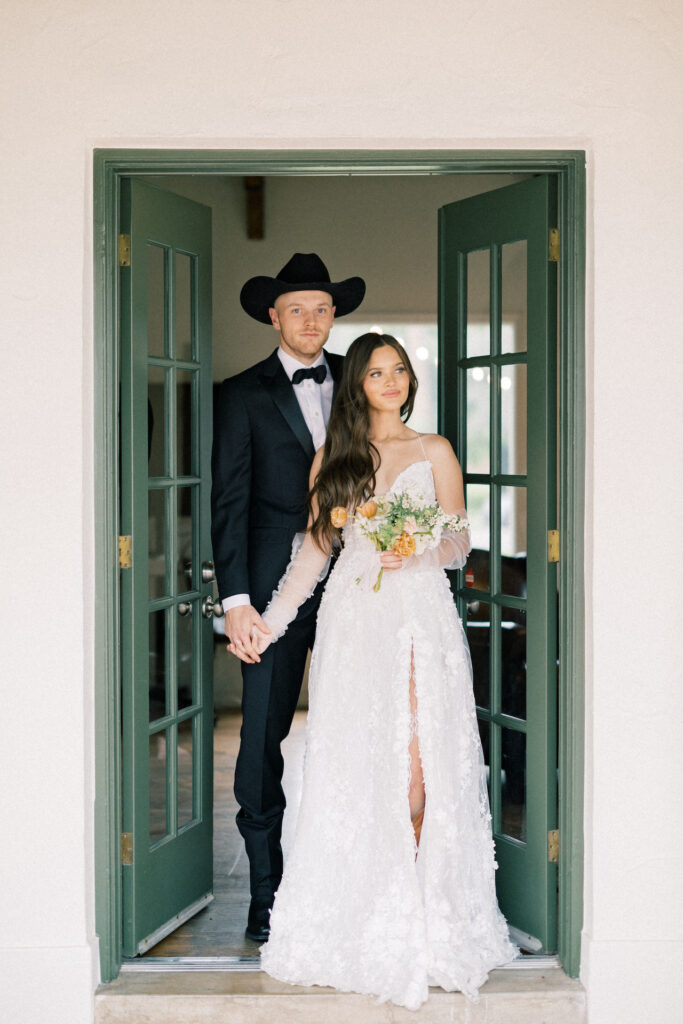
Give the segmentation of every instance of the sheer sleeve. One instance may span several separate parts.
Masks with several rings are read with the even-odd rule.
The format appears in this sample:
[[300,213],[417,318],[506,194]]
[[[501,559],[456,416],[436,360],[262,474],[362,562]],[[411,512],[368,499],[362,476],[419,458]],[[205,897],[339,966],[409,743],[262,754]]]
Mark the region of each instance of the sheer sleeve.
[[[436,545],[427,549],[423,552],[404,559],[402,571],[423,571],[427,569],[443,569],[454,570],[463,568],[471,548],[471,535],[469,526],[463,533],[451,530],[443,530],[440,542]],[[457,510],[457,514],[465,518],[466,510],[462,508]]]
[[262,616],[272,635],[261,642],[262,632],[256,637],[263,651],[269,642],[274,642],[282,636],[296,616],[299,608],[312,594],[317,584],[325,578],[329,569],[330,553],[320,549],[309,533],[300,533],[295,536],[290,563],[272,596]]

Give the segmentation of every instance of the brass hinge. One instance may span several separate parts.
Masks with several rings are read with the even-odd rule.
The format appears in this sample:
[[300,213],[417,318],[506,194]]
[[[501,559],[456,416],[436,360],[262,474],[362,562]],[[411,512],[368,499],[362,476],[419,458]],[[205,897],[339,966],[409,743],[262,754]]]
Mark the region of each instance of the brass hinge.
[[549,232],[549,260],[552,262],[559,262],[560,258],[560,246],[559,229],[553,227]]
[[130,569],[132,565],[132,536],[128,535],[119,535],[119,569]]
[[121,860],[123,866],[129,866],[133,864],[133,837],[132,833],[121,833]]
[[559,534],[559,530],[548,530],[548,562],[559,562],[560,553]]
[[559,829],[555,829],[548,832],[548,861],[552,863],[557,863],[559,859]]
[[131,239],[130,235],[124,234],[119,234],[119,266],[123,267],[127,267],[131,265]]

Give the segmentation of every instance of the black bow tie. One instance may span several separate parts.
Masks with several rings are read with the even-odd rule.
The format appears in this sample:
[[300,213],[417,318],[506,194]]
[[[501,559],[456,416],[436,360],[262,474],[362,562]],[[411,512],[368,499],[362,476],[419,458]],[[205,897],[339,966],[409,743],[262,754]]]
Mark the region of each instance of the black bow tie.
[[326,378],[327,374],[327,368],[325,364],[316,365],[318,366],[299,369],[294,372],[292,379],[292,383],[296,385],[309,378],[315,380],[315,383],[322,384]]

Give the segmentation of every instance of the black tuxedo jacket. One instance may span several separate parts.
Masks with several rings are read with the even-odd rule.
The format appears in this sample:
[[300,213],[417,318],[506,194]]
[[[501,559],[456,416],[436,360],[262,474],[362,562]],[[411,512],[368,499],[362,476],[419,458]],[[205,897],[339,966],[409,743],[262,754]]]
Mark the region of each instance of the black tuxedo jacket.
[[[291,383],[275,350],[268,358],[222,383],[216,399],[212,461],[212,544],[220,599],[249,592],[253,606],[262,611],[288,563],[294,534],[307,526],[306,500],[310,469],[314,454],[313,443]],[[343,358],[325,351],[325,357],[336,386],[341,376]]]

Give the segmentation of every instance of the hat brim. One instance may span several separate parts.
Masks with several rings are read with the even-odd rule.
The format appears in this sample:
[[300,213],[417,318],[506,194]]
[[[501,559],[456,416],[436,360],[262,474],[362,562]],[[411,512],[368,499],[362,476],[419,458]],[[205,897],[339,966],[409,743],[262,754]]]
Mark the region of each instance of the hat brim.
[[288,283],[275,278],[258,276],[247,280],[240,293],[240,303],[247,314],[263,324],[271,325],[269,310],[280,295],[290,292],[309,291],[320,291],[331,295],[335,309],[335,318],[349,314],[357,308],[364,298],[366,287],[364,280],[359,277],[352,277],[339,283],[323,282]]

